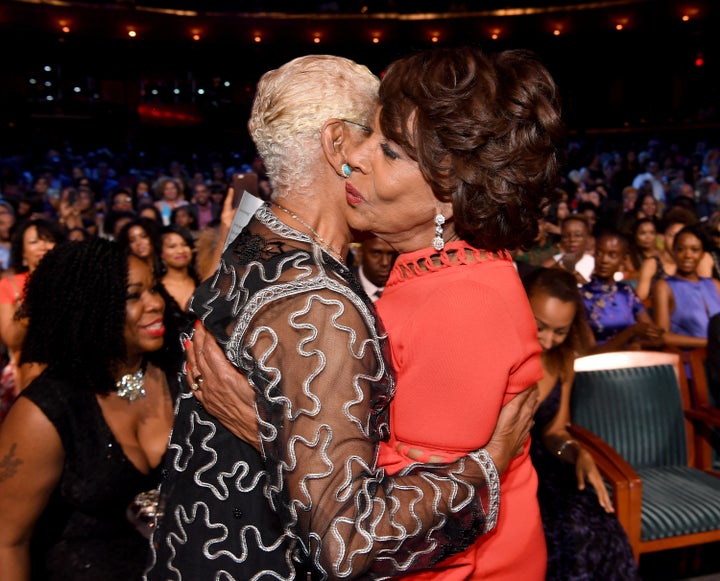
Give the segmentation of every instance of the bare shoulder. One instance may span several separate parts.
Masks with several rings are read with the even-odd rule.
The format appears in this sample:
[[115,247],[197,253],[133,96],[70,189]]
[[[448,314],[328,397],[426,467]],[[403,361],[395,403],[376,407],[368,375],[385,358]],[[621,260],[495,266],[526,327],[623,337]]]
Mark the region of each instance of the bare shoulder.
[[24,397],[19,397],[12,407],[0,429],[0,482],[10,478],[24,466],[39,466],[50,469],[54,465],[62,461],[64,451],[60,437],[55,427],[49,419],[35,403]]

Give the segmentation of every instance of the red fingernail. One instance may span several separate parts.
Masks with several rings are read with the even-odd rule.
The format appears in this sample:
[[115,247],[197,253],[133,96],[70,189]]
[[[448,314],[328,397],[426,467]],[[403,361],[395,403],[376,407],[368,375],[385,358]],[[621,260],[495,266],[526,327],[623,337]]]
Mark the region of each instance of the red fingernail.
[[201,327],[202,325],[201,321],[199,320],[200,319],[196,320],[194,324],[194,328],[197,329]]
[[191,343],[190,339],[185,339],[183,344],[184,346],[185,351],[188,351],[190,348]]

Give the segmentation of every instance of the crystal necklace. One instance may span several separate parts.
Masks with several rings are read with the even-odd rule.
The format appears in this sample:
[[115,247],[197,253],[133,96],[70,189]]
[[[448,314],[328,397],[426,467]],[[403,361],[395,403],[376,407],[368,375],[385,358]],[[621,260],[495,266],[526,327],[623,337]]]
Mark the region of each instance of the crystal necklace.
[[332,255],[336,259],[345,266],[345,261],[342,256],[342,254],[320,236],[316,230],[293,212],[276,202],[272,202],[276,207],[290,216],[299,223],[301,224],[312,234],[315,241]]
[[144,385],[144,368],[142,367],[134,373],[124,374],[116,384],[118,397],[126,400],[131,403],[137,399],[144,398],[147,394]]

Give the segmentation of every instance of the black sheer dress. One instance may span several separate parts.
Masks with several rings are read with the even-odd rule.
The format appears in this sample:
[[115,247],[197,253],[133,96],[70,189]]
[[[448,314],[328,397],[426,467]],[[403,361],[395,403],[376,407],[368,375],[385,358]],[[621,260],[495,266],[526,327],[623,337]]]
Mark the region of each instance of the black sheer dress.
[[497,471],[482,449],[449,465],[412,466],[393,478],[377,467],[377,441],[388,436],[388,405],[394,393],[393,375],[382,357],[387,338],[378,328],[374,307],[346,266],[335,260],[306,235],[285,225],[265,205],[225,252],[216,274],[197,289],[191,308],[224,349],[229,360],[247,375],[255,389],[264,457],[228,431],[200,405],[185,386],[179,398],[166,465],[167,475],[160,488],[160,513],[153,539],[153,556],[145,577],[154,580],[256,580],[348,578],[387,578],[401,571],[427,567],[449,554],[463,549],[481,532],[492,527],[496,517],[498,490]]

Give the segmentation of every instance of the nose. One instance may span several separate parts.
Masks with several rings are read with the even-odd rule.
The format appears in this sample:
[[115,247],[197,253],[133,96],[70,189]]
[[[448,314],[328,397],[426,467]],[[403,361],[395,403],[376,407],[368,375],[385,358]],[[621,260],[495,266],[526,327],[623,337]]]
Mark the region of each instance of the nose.
[[144,300],[145,309],[149,312],[154,312],[161,313],[164,311],[165,305],[164,299],[162,297],[158,292],[146,292],[145,295],[145,302]]
[[552,333],[547,331],[540,331],[538,334],[538,339],[541,346],[544,350],[549,350],[552,346],[553,341],[552,340]]

